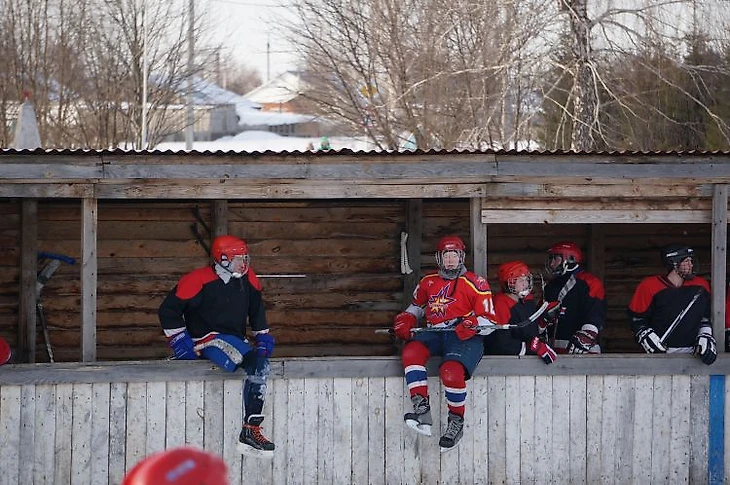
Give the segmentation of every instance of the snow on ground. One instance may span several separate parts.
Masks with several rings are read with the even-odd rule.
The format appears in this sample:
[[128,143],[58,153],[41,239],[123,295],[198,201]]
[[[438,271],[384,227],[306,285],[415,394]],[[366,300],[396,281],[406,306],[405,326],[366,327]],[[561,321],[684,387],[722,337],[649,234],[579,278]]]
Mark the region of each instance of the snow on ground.
[[[198,141],[194,142],[192,151],[201,152],[205,151],[242,152],[246,153],[267,151],[282,152],[308,151],[310,144],[317,150],[322,140],[318,137],[285,137],[274,133],[263,131],[245,131],[234,136],[229,136],[208,142]],[[366,139],[345,137],[329,137],[331,150],[349,149],[355,151],[370,151],[375,150],[375,146]],[[185,142],[163,142],[153,148],[162,151],[185,151]]]

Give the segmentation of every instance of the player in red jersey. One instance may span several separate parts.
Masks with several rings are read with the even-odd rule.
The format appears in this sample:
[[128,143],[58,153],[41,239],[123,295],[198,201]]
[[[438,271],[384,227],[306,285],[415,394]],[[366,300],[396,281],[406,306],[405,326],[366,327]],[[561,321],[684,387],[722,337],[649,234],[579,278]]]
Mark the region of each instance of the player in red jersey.
[[694,252],[691,247],[681,244],[671,244],[661,248],[661,257],[668,273],[649,277],[641,281],[636,289],[628,308],[631,328],[638,342],[647,353],[695,353],[707,365],[713,364],[717,356],[716,342],[713,334],[710,320],[711,300],[709,283],[703,278],[695,275],[697,265]]
[[[406,310],[395,317],[393,330],[396,336],[407,341],[402,350],[402,361],[414,411],[403,416],[407,425],[420,433],[431,436],[432,422],[427,381],[426,362],[431,355],[443,356],[439,374],[444,387],[448,410],[448,426],[439,443],[442,451],[453,449],[462,437],[466,394],[466,383],[481,359],[483,352],[483,338],[478,332],[477,326],[495,323],[495,318],[491,290],[486,279],[467,270],[464,264],[465,256],[465,245],[458,236],[445,236],[438,242],[435,256],[438,267],[438,272],[424,276],[415,289],[412,302]],[[453,326],[454,331],[411,333],[423,317],[428,327],[440,327]]]
[[[502,291],[493,296],[497,324],[520,324],[526,321],[538,311],[532,294],[533,284],[533,276],[526,264],[521,261],[512,261],[502,264],[498,269],[498,276]],[[495,330],[485,335],[484,340],[485,355],[524,355],[529,354],[538,355],[548,365],[556,360],[556,353],[549,345],[539,338],[540,331],[539,320],[535,319],[532,323],[507,330]]]
[[548,326],[549,343],[559,353],[581,354],[586,353],[600,353],[600,347],[598,343],[598,336],[605,323],[606,315],[605,289],[601,279],[583,269],[583,252],[574,242],[561,242],[552,246],[548,251],[546,268],[551,278],[544,288],[543,294],[545,301],[559,303],[554,317],[547,319]]

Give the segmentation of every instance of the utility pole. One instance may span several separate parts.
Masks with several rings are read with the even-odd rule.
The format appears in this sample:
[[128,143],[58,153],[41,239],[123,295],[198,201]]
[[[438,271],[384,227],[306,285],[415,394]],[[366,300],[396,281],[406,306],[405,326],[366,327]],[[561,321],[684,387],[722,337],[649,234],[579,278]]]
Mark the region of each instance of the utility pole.
[[149,72],[148,49],[148,39],[147,16],[146,0],[141,0],[142,14],[143,46],[143,70],[142,103],[141,138],[141,144],[140,148],[143,150],[147,150],[148,128],[148,82]]
[[188,50],[188,70],[186,96],[187,102],[187,119],[185,135],[186,147],[187,150],[192,150],[194,138],[194,122],[195,122],[193,106],[193,81],[192,77],[194,72],[194,23],[195,19],[194,12],[194,0],[189,0],[189,7]]

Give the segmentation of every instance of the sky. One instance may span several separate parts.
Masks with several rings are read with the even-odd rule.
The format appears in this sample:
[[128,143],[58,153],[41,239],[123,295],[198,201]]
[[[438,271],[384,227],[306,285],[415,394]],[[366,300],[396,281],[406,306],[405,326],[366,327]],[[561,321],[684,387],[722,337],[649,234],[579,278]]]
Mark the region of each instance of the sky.
[[[268,74],[271,79],[288,70],[294,69],[296,65],[294,54],[277,33],[278,29],[276,18],[290,11],[286,7],[288,0],[206,0],[207,11],[214,26],[215,37],[227,47],[234,58],[242,64],[256,69],[265,83]],[[270,46],[267,57],[267,40]]]

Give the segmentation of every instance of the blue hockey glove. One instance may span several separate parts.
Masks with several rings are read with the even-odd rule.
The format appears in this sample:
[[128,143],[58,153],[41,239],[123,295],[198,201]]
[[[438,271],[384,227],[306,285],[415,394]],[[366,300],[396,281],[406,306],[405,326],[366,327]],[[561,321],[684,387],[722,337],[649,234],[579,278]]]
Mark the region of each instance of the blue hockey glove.
[[169,347],[173,350],[175,359],[182,360],[193,360],[198,358],[198,356],[194,349],[194,343],[188,332],[184,330],[184,331],[178,333],[169,338],[168,343]]
[[275,343],[274,337],[268,333],[263,333],[257,334],[254,337],[256,345],[256,352],[257,356],[262,357],[270,357],[273,351]]

